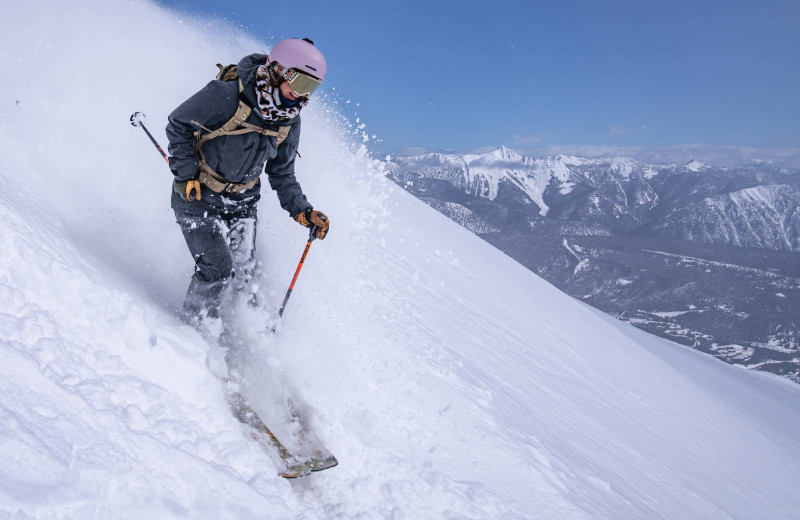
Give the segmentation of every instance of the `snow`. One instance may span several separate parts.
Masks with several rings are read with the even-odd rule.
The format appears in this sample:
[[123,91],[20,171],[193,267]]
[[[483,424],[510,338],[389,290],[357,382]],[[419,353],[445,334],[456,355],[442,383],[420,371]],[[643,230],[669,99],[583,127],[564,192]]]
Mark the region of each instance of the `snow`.
[[[724,238],[737,245],[766,247],[777,249],[796,250],[800,245],[795,232],[797,221],[791,208],[796,204],[788,187],[781,185],[766,185],[740,190],[724,195],[704,199],[704,204],[709,208],[713,209],[723,226]],[[747,224],[746,231],[737,230],[736,222],[743,222]]]
[[[361,131],[345,120],[333,95],[314,100],[306,112],[297,172],[310,200],[332,218],[330,236],[313,244],[277,335],[261,333],[256,315],[241,325],[253,342],[246,391],[278,435],[291,430],[280,407],[288,395],[302,403],[315,430],[341,462],[339,467],[294,482],[275,477],[276,467],[228,413],[220,385],[207,366],[219,353],[174,318],[193,266],[168,205],[171,176],[149,140],[127,120],[136,109],[148,113],[148,129],[164,145],[165,115],[217,72],[214,65],[269,46],[226,27],[171,14],[150,3],[88,0],[70,8],[45,0],[8,7],[0,24],[0,83],[6,102],[0,104],[0,443],[0,518],[305,518],[608,518],[787,519],[800,517],[800,439],[800,387],[778,377],[741,370],[634,329],[572,299],[383,178],[383,167],[361,146]],[[267,303],[277,309],[304,246],[306,233],[282,212],[273,193],[263,193],[258,247],[266,268]],[[58,82],[23,81],[18,73],[23,68]]]
[[[598,167],[594,169],[595,174],[602,172],[613,172],[612,181],[618,185],[627,207],[628,201],[624,184],[629,183],[634,175],[641,175],[648,180],[658,175],[657,171],[632,159],[624,157],[589,159],[561,155],[534,157],[521,155],[502,145],[498,149],[482,154],[427,154],[401,158],[399,162],[417,169],[422,167],[424,177],[445,179],[457,185],[461,182],[462,187],[471,194],[493,200],[498,196],[501,182],[512,182],[540,208],[540,214],[545,217],[550,209],[544,200],[545,191],[552,185],[563,195],[571,193],[577,184],[586,182],[586,172],[575,173],[571,167],[589,165]],[[636,205],[655,205],[657,201],[653,194],[645,192],[637,192]],[[461,172],[462,178],[456,181],[452,178],[452,169]],[[594,182],[608,182],[607,178],[599,178]],[[622,211],[624,206],[617,208]]]
[[708,168],[708,165],[700,161],[696,160],[693,160],[683,165],[683,167],[690,171],[696,172],[700,172]]
[[625,179],[629,179],[631,174],[634,170],[636,166],[633,160],[626,158],[614,158],[609,160],[609,166],[610,170],[615,172],[623,178]]
[[759,186],[738,191],[731,194],[731,199],[737,202],[746,201],[757,203],[774,212],[776,212],[775,206],[779,198],[786,189],[784,186],[779,186],[771,185],[769,186]]
[[472,194],[494,200],[498,195],[501,181],[514,182],[540,209],[540,214],[544,216],[548,213],[549,207],[544,201],[544,193],[552,181],[557,181],[560,193],[567,194],[571,192],[575,185],[568,165],[584,164],[585,160],[574,157],[560,156],[533,158],[521,155],[502,145],[498,149],[482,154],[446,154],[432,153],[402,158],[402,163],[428,167],[424,176],[434,178],[451,175],[448,167],[452,167],[463,173],[462,183]]
[[691,311],[668,311],[666,312],[653,312],[649,313],[663,318],[672,318],[681,316]]

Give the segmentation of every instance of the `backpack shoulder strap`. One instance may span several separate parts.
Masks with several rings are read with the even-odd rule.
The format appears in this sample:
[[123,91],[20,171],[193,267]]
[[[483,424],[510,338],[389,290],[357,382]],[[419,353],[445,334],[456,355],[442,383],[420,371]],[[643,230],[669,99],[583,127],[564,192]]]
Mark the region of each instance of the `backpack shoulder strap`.
[[256,132],[264,135],[276,137],[276,146],[280,146],[281,144],[286,138],[292,127],[288,125],[286,126],[281,126],[276,130],[265,128],[250,124],[245,122],[241,124],[241,128],[233,131],[228,132],[228,135],[236,135],[251,132]]
[[[243,126],[246,120],[250,115],[252,108],[244,102],[240,100],[237,110],[231,118],[219,128],[199,136],[196,141],[194,146],[196,152],[206,142],[219,136],[231,133]],[[206,130],[210,130],[194,121],[191,122]]]
[[[240,98],[238,107],[233,116],[224,124],[216,130],[211,130],[196,121],[190,121],[207,132],[203,135],[199,135],[195,143],[195,149],[201,148],[204,143],[221,135],[237,135],[245,133],[256,132],[263,134],[261,135],[275,136],[277,140],[276,145],[279,146],[285,139],[292,127],[288,126],[280,126],[277,131],[255,125],[246,122],[252,112],[252,108],[244,101]],[[244,89],[241,79],[239,81],[239,93],[242,93]]]
[[[282,126],[275,130],[262,127],[246,122],[253,109],[247,103],[240,99],[237,109],[233,116],[217,130],[211,130],[196,121],[190,122],[207,132],[201,135],[200,131],[195,133],[196,137],[193,149],[195,154],[199,161],[200,170],[210,173],[215,177],[224,179],[222,176],[213,171],[207,163],[204,152],[204,144],[210,140],[223,135],[238,135],[246,133],[256,132],[263,135],[276,137],[276,147],[280,146],[291,131],[292,125]],[[239,92],[243,92],[243,84],[239,79]]]

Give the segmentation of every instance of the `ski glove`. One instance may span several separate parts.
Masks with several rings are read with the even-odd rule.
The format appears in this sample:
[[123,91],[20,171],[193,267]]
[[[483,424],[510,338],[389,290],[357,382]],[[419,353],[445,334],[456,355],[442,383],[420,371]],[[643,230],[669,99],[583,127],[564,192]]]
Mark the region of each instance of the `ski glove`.
[[305,211],[300,213],[293,218],[302,225],[309,228],[316,226],[315,236],[319,239],[324,239],[330,226],[330,222],[325,214],[316,210],[308,209]]
[[196,179],[185,181],[174,181],[173,190],[180,195],[183,200],[191,202],[192,201],[201,200],[201,189],[199,181]]

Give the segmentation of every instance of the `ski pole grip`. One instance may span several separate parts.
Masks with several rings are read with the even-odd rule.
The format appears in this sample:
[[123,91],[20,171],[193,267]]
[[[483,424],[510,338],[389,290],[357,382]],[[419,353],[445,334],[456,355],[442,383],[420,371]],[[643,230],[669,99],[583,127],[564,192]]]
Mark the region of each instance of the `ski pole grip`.
[[146,117],[144,113],[138,111],[131,115],[130,120],[132,126],[139,126],[143,124],[146,120]]

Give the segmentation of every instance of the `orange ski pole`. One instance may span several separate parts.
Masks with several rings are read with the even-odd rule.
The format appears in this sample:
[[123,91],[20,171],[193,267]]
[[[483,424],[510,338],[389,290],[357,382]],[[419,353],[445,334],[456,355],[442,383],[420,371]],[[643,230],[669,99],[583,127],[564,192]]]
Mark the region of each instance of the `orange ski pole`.
[[292,292],[300,271],[303,265],[312,243],[316,237],[315,232],[317,227],[312,225],[309,235],[308,241],[288,290],[279,311],[279,317],[282,317],[286,306]]

